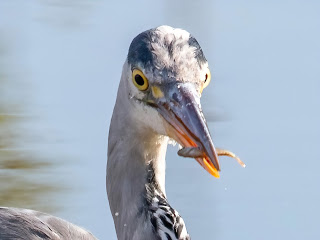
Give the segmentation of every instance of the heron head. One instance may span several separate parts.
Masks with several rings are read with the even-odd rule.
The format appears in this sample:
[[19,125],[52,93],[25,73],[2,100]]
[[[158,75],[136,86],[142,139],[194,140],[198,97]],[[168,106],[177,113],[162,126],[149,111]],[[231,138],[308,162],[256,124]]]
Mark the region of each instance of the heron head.
[[218,178],[220,169],[217,154],[214,146],[201,108],[200,99],[203,89],[209,84],[211,76],[207,61],[200,46],[194,37],[187,32],[181,29],[176,29],[166,26],[162,26],[157,28],[143,32],[133,39],[129,49],[125,71],[126,87],[129,99],[134,106],[135,116],[142,125],[146,127],[145,129],[151,129],[162,135],[168,136],[176,141],[184,147],[198,147],[203,153],[203,157],[195,158],[209,173]]

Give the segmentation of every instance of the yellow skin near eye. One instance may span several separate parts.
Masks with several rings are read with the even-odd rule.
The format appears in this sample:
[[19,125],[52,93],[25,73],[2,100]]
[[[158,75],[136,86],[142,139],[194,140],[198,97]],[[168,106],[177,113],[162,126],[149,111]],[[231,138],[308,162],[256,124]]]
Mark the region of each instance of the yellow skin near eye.
[[201,87],[200,91],[202,94],[203,89],[207,87],[209,85],[211,78],[211,74],[209,69],[208,69],[205,76],[206,76],[206,79]]
[[[147,90],[149,85],[148,84],[148,80],[143,73],[143,72],[137,69],[134,69],[132,73],[132,80],[134,84],[140,91],[144,91]],[[141,80],[142,77],[143,82],[141,81],[137,82],[136,77]],[[137,77],[140,76],[141,78]]]

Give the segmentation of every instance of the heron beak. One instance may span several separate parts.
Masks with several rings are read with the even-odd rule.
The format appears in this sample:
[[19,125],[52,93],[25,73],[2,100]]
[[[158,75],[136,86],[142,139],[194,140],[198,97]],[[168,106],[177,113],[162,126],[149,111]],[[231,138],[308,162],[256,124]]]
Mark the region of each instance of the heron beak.
[[165,92],[158,87],[151,87],[153,98],[151,105],[157,109],[157,110],[166,121],[167,132],[168,136],[174,139],[183,147],[196,147],[204,154],[200,157],[195,158],[204,169],[216,178],[220,177],[219,173],[220,169],[217,152],[213,144],[206,121],[202,112],[200,104],[197,101],[197,94],[190,84],[179,84],[181,85],[168,86]]

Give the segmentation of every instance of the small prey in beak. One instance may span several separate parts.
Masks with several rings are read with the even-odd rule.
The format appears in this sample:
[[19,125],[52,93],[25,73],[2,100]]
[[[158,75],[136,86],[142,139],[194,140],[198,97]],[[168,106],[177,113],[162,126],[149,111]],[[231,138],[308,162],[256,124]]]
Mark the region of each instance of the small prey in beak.
[[[178,155],[183,157],[192,158],[196,158],[205,157],[204,153],[198,148],[196,147],[183,147],[185,148],[181,148],[178,152]],[[218,156],[227,156],[235,159],[243,168],[246,167],[245,163],[241,161],[239,157],[237,156],[232,152],[231,151],[218,148],[216,148],[216,149]]]
[[218,154],[213,144],[209,130],[201,108],[199,99],[200,97],[194,86],[189,83],[179,83],[170,85],[162,86],[167,89],[161,89],[160,86],[152,86],[152,90],[147,103],[151,106],[155,108],[164,119],[167,133],[167,135],[177,141],[181,146],[186,148],[191,147],[196,147],[201,154],[195,158],[202,167],[213,176],[219,178],[220,164],[219,166]]

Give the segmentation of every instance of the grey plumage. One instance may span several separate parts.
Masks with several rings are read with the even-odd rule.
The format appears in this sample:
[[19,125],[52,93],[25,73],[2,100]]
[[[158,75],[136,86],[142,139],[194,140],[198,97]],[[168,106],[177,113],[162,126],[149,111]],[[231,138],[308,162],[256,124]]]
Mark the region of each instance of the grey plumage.
[[165,82],[166,84],[170,81],[174,82],[178,81],[183,82],[189,81],[195,79],[201,79],[202,77],[199,70],[207,67],[207,61],[199,44],[195,38],[187,32],[181,29],[176,29],[166,26],[162,26],[157,28],[148,30],[140,34],[134,38],[129,48],[127,62],[131,69],[136,68],[144,69],[144,73],[147,73],[156,83],[160,84]]
[[0,207],[0,240],[41,240],[45,239],[50,240],[75,239],[82,240],[95,240],[96,238],[90,233],[82,228],[79,227],[59,218],[50,215],[35,211],[23,209],[12,208],[8,208]]

